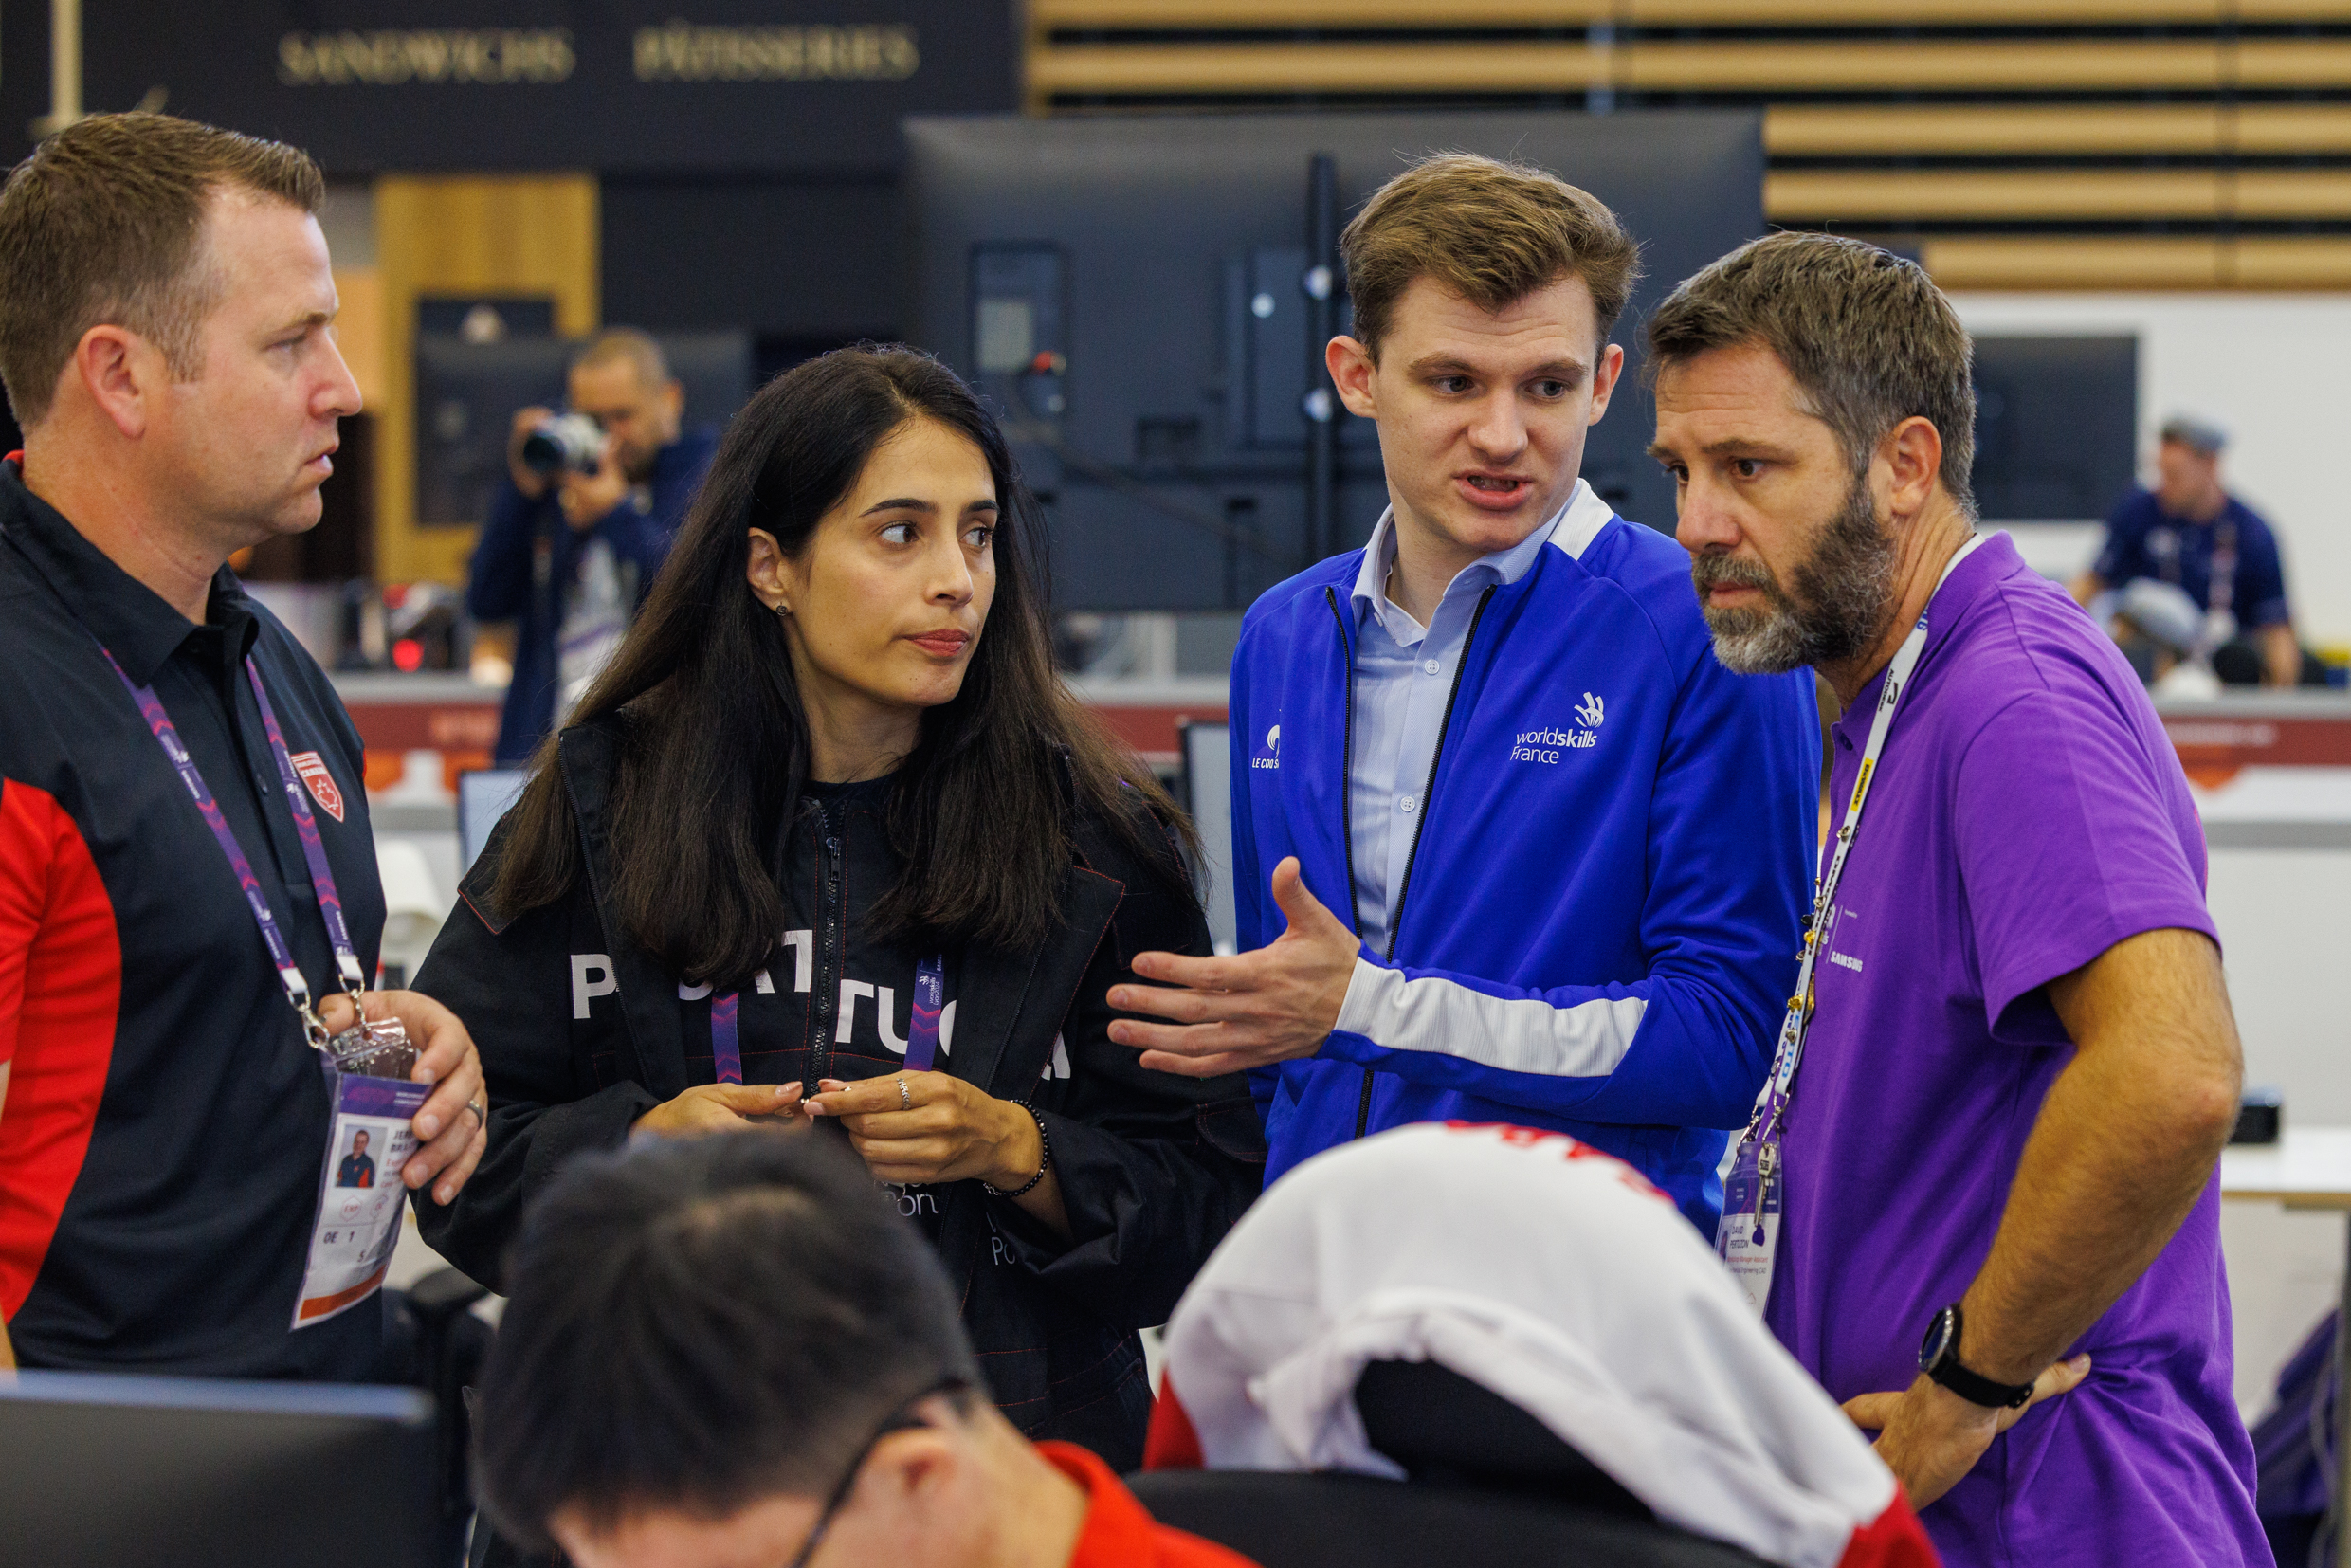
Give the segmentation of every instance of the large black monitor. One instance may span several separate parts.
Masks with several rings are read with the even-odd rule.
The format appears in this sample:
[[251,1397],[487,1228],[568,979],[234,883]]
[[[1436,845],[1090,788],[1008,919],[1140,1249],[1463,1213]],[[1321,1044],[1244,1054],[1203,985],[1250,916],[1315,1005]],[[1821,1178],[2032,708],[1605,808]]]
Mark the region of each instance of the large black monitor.
[[1639,321],[1678,281],[1762,230],[1760,115],[1747,111],[1642,111],[1599,117],[1571,112],[1204,115],[1104,119],[917,118],[907,121],[913,337],[973,377],[1012,428],[1024,470],[1049,508],[1056,605],[1082,610],[1235,610],[1308,561],[1362,543],[1386,502],[1373,430],[1322,399],[1321,345],[1348,321],[1343,291],[1323,272],[1338,228],[1371,191],[1419,155],[1464,149],[1537,163],[1595,192],[1620,214],[1642,246],[1646,274],[1613,337],[1628,349],[1628,377],[1588,447],[1582,472],[1628,518],[1671,529],[1672,488],[1644,451],[1653,433],[1649,396],[1640,384]]
[[410,1389],[236,1382],[111,1375],[27,1372],[0,1385],[0,1564],[157,1568],[428,1568],[441,1553],[433,1407],[423,1392]]

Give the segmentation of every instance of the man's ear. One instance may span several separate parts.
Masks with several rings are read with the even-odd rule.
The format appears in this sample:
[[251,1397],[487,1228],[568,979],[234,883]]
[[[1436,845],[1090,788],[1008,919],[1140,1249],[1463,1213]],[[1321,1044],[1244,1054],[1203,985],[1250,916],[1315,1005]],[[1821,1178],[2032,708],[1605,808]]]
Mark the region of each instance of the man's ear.
[[171,379],[159,350],[140,336],[115,324],[100,324],[88,329],[77,344],[63,377],[76,379],[93,403],[108,417],[126,439],[137,440],[145,433],[151,413],[150,401]]
[[1376,418],[1376,407],[1371,385],[1376,369],[1371,348],[1353,337],[1340,336],[1332,338],[1326,346],[1326,366],[1341,402],[1351,414],[1365,418]]
[[1923,508],[1939,477],[1944,447],[1935,424],[1923,416],[1912,416],[1903,421],[1881,444],[1880,454],[1890,469],[1889,509],[1896,518],[1911,517]]
[[1623,348],[1618,344],[1611,342],[1603,345],[1593,374],[1592,391],[1592,405],[1589,424],[1596,425],[1606,412],[1613,391],[1621,377],[1625,357]]
[[968,1455],[960,1451],[949,1429],[925,1425],[892,1433],[877,1444],[858,1486],[861,1491],[869,1486],[876,1488],[874,1495],[892,1515],[919,1518],[925,1506],[936,1511],[949,1504],[942,1495],[953,1490],[958,1468],[968,1461]]

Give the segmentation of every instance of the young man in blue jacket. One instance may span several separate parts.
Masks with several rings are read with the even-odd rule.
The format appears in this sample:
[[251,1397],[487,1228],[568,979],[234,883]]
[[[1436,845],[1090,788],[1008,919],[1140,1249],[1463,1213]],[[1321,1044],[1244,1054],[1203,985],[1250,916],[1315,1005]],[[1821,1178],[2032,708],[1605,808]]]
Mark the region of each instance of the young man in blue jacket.
[[1740,679],[1716,662],[1682,553],[1671,538],[1620,519],[1577,476],[1587,429],[1605,413],[1624,356],[1607,337],[1638,271],[1636,246],[1600,202],[1542,171],[1454,154],[1425,160],[1377,191],[1341,237],[1358,335],[1332,339],[1326,363],[1346,408],[1376,422],[1391,502],[1365,549],[1327,560],[1266,593],[1248,613],[1231,678],[1234,870],[1243,954],[1226,959],[1139,955],[1136,972],[1163,985],[1116,987],[1112,1005],[1173,1020],[1112,1025],[1148,1067],[1194,1074],[1253,1070],[1270,1145],[1267,1180],[1322,1149],[1405,1121],[1461,1119],[1557,1128],[1636,1165],[1712,1237],[1726,1133],[1749,1116],[1795,968],[1817,829],[1819,737],[1810,675]]

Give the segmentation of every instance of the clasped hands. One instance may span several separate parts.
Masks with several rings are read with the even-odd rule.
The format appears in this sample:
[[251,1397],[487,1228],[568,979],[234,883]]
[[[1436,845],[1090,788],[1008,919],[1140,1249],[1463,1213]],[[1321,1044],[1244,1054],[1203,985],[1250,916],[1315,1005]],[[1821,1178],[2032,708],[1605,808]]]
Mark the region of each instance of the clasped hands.
[[805,1097],[802,1084],[699,1085],[640,1116],[633,1130],[674,1136],[757,1127],[789,1130],[804,1127],[819,1117],[837,1117],[855,1150],[878,1180],[907,1184],[946,1182],[977,1178],[1008,1191],[1026,1184],[1044,1159],[1035,1118],[1018,1104],[997,1099],[945,1072],[910,1070],[852,1082],[820,1079],[818,1095]]

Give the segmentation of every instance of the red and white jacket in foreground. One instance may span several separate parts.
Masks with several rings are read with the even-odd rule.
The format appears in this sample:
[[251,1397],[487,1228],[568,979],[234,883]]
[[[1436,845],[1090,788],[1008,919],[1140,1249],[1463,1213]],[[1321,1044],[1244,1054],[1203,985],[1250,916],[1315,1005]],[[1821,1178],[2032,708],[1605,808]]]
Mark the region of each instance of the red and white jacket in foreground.
[[1273,1185],[1224,1241],[1181,1301],[1166,1331],[1167,1373],[1147,1466],[1402,1474],[1367,1443],[1352,1393],[1364,1365],[1376,1359],[1435,1360],[1522,1406],[1672,1525],[1735,1544],[1787,1568],[1933,1568],[1939,1559],[1889,1471],[1837,1406],[1764,1329],[1716,1256],[1667,1198],[1629,1167],[1559,1133],[1458,1124],[1403,1127],[1319,1155]]

